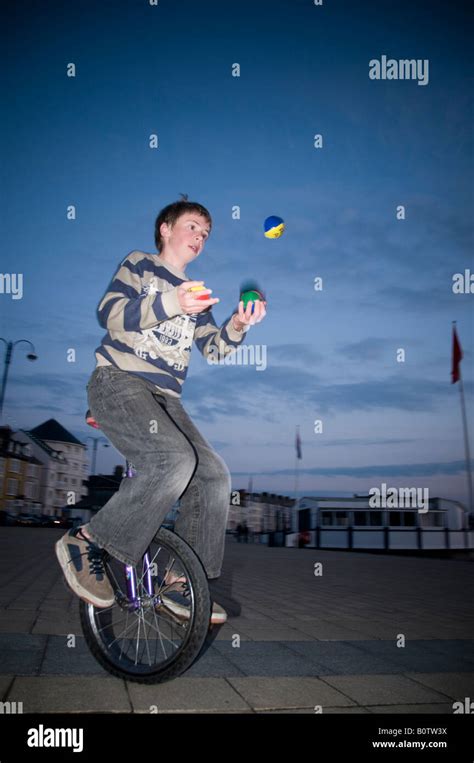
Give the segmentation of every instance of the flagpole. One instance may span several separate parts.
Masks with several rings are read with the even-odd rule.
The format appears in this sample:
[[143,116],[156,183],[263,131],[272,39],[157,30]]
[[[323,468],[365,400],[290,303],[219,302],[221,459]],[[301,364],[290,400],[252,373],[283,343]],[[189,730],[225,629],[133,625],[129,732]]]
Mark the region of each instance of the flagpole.
[[[295,489],[294,487],[295,495],[295,506],[298,499],[297,495],[298,483],[298,445],[296,445],[295,462]],[[295,443],[297,443],[299,438],[299,427],[297,424],[296,431],[296,438]]]
[[298,458],[296,454],[295,459],[295,486],[294,490],[295,494],[295,502],[297,501],[297,497],[298,477],[298,470],[297,466]]
[[[468,484],[469,507],[470,513],[474,512],[473,495],[471,468],[471,464],[469,442],[467,424],[466,408],[465,403],[464,390],[460,363],[458,363],[458,369],[460,388],[461,409],[462,413],[463,426],[465,450],[466,467]],[[453,321],[454,328],[456,325],[456,321]]]

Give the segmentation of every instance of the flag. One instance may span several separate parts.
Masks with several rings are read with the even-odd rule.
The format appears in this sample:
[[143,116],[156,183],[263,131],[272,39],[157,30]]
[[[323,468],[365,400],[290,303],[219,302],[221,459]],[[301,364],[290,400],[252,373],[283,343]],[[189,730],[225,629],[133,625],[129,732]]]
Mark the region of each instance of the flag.
[[296,439],[295,443],[297,458],[302,460],[301,442],[299,431],[297,428]]
[[453,326],[452,358],[452,368],[451,372],[452,378],[452,383],[456,383],[460,378],[460,370],[459,366],[460,362],[463,357],[462,351],[457,335],[456,328],[457,327]]

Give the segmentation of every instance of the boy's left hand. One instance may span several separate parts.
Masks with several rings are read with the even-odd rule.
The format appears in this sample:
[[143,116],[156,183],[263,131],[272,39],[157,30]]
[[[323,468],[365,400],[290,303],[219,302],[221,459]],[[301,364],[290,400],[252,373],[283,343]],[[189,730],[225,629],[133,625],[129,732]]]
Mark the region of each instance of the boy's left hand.
[[[255,302],[249,301],[245,311],[243,306],[244,304],[242,299],[239,303],[239,309],[238,313],[235,313],[232,318],[234,327],[237,331],[243,331],[244,326],[258,323],[266,316],[266,301],[256,300]],[[252,314],[252,304],[256,305]]]

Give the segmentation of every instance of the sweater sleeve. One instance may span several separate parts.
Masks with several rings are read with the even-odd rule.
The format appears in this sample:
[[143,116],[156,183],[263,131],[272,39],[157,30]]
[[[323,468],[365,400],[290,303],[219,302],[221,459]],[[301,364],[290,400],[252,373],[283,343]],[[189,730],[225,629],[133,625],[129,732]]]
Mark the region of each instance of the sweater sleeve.
[[241,345],[245,335],[251,326],[247,325],[241,332],[236,331],[232,324],[232,317],[223,324],[221,328],[217,328],[211,309],[198,315],[194,337],[197,347],[204,357],[207,358],[211,355],[220,359],[225,356],[234,351]]
[[159,323],[183,312],[177,296],[178,285],[165,292],[142,293],[142,278],[132,253],[125,258],[114,276],[107,292],[98,306],[98,319],[101,326],[106,329],[113,331],[127,331],[138,332],[142,330],[152,328]]

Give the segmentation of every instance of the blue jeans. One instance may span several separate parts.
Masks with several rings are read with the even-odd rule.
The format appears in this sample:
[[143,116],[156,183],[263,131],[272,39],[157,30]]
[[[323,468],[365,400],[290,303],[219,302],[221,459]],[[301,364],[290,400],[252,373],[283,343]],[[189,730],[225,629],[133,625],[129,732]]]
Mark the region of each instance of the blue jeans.
[[123,479],[119,489],[88,523],[87,530],[94,541],[116,558],[127,564],[137,565],[176,500],[180,500],[174,531],[192,547],[204,566],[208,579],[220,577],[222,567],[231,487],[230,473],[224,461],[200,433],[184,409],[180,400],[161,393],[148,381],[113,366],[100,366],[94,369],[87,386],[89,408],[104,434],[110,441],[133,465],[138,473],[132,478]]

